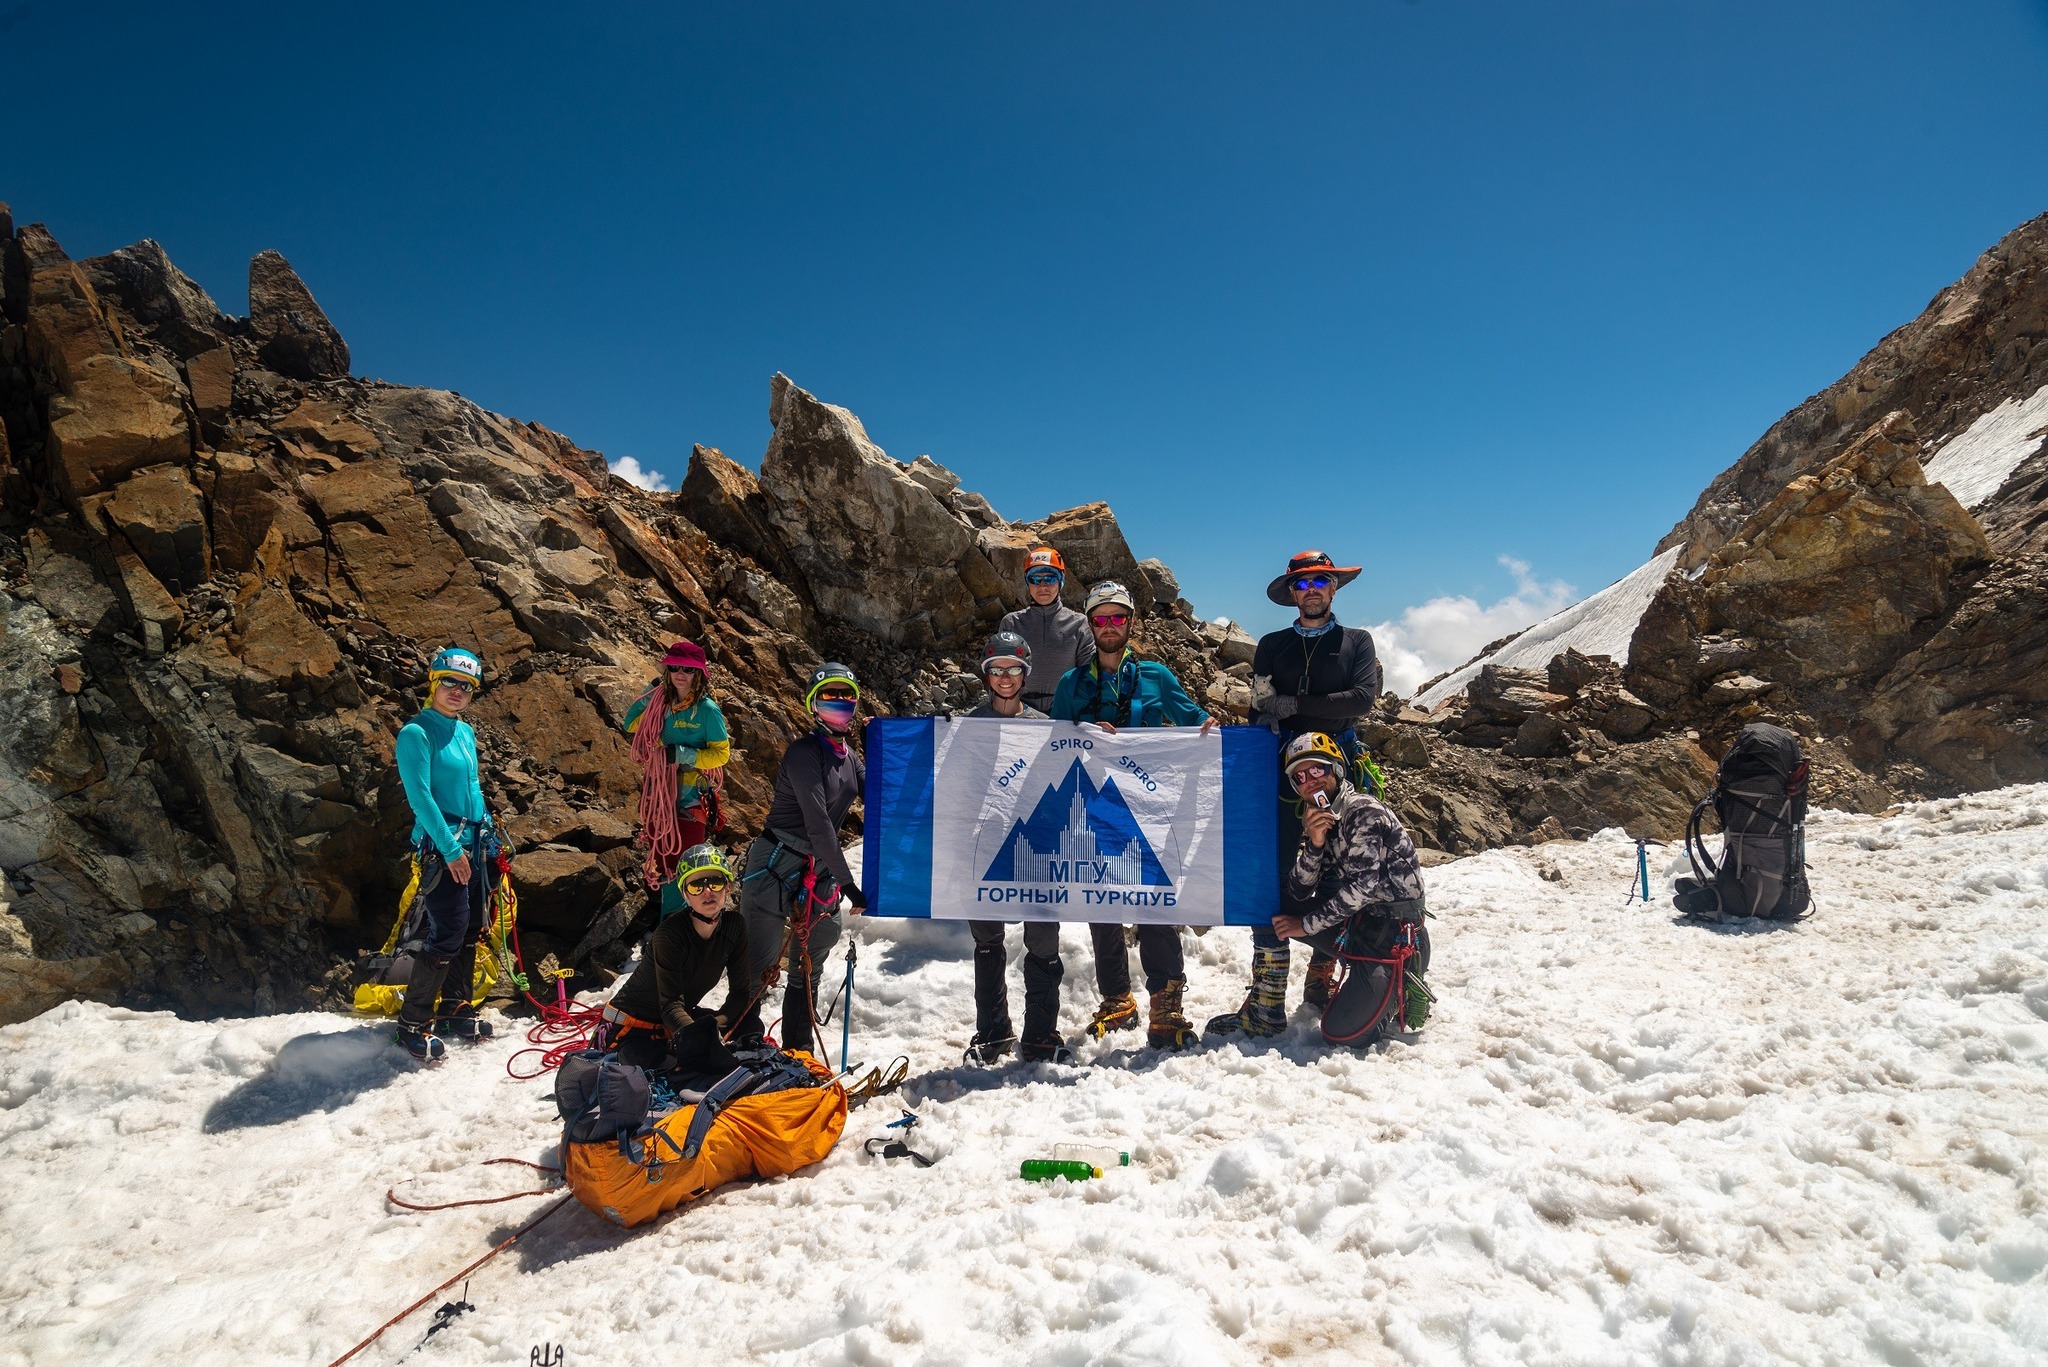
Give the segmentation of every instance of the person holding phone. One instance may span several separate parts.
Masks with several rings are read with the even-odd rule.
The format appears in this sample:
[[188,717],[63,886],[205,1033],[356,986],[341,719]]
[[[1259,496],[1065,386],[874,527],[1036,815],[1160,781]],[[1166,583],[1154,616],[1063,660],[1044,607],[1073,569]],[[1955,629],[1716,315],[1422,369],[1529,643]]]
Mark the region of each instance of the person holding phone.
[[[1420,865],[1412,841],[1392,810],[1348,782],[1342,750],[1326,735],[1308,732],[1289,743],[1284,757],[1286,777],[1303,799],[1302,838],[1288,873],[1290,893],[1301,914],[1282,914],[1273,920],[1274,934],[1287,940],[1300,939],[1336,957],[1342,949],[1350,958],[1384,959],[1408,926],[1415,929],[1417,953],[1408,968],[1419,980],[1429,966],[1429,948]],[[1279,1014],[1285,988],[1286,963],[1263,963],[1253,989],[1260,1009]],[[1342,1002],[1348,986],[1332,999]]]

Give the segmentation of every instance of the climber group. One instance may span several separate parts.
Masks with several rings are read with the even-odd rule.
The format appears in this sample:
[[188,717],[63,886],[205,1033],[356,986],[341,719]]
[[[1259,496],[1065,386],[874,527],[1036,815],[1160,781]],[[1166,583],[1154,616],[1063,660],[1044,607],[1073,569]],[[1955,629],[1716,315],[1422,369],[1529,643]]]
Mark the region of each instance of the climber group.
[[[851,667],[827,662],[808,676],[803,708],[811,726],[782,753],[766,818],[736,869],[716,842],[725,833],[721,784],[732,746],[703,649],[679,640],[662,656],[660,677],[622,720],[641,772],[643,871],[660,911],[637,967],[606,1004],[596,1043],[644,1065],[702,1075],[730,1067],[737,1052],[770,1047],[763,1014],[780,983],[780,1046],[816,1053],[820,966],[865,899],[842,850],[843,829],[866,779],[857,739],[861,686]],[[1322,1010],[1325,1037],[1355,1043],[1419,1022],[1428,1005],[1423,895],[1414,845],[1380,797],[1378,771],[1360,744],[1356,725],[1377,699],[1381,676],[1370,632],[1340,625],[1333,613],[1334,594],[1361,572],[1305,550],[1267,588],[1272,601],[1295,608],[1295,621],[1259,640],[1252,665],[1254,719],[1278,732],[1284,747],[1278,828],[1279,915],[1253,930],[1253,974],[1241,1007],[1207,1021],[1206,1033],[1270,1037],[1285,1030],[1290,941],[1304,940],[1313,954],[1304,1001]],[[451,646],[432,660],[427,704],[398,737],[399,769],[415,819],[412,836],[424,946],[406,978],[400,1040],[423,1060],[440,1056],[443,1038],[490,1035],[466,989],[501,844],[482,797],[473,732],[460,717],[483,680],[477,655]],[[1222,724],[1189,696],[1167,664],[1139,655],[1137,597],[1114,580],[1090,586],[1078,611],[1066,604],[1066,567],[1059,551],[1046,545],[1031,550],[1024,572],[1026,605],[1002,618],[978,665],[985,692],[960,718],[1051,719],[1119,729]],[[1008,1001],[1004,921],[971,919],[976,1017],[966,1059],[988,1065],[1014,1052],[1026,1061],[1065,1062],[1073,1057],[1057,1026],[1063,970],[1057,921],[1024,922],[1022,1034],[1015,1030]],[[1180,1049],[1200,1038],[1184,1010],[1187,980],[1180,926],[1090,924],[1099,1004],[1083,1028],[1092,1039],[1143,1026],[1151,1048]],[[1126,937],[1135,940],[1148,999],[1142,1015],[1133,990]],[[723,980],[726,998],[714,1012],[703,999]]]

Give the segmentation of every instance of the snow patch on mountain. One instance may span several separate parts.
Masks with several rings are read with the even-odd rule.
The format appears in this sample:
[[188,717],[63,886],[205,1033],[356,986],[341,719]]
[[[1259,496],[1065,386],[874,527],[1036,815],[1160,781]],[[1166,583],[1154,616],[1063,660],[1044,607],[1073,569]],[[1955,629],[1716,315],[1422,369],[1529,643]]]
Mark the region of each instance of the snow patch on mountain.
[[1974,509],[1995,495],[2016,468],[2040,450],[2048,436],[2048,384],[2024,400],[2008,398],[1946,444],[1924,465],[1927,481],[1944,484],[1964,508]]
[[1472,662],[1429,687],[1416,701],[1428,708],[1460,692],[1486,663],[1539,669],[1570,647],[1588,655],[1608,655],[1625,664],[1635,628],[1684,549],[1680,546],[1669,549],[1606,588],[1529,627],[1500,650]]

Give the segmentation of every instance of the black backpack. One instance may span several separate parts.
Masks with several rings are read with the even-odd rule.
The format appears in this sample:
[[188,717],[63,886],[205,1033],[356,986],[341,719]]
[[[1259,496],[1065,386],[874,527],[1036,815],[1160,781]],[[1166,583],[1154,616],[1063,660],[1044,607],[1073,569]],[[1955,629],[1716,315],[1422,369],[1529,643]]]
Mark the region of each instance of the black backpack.
[[565,1142],[591,1143],[617,1140],[621,1153],[633,1161],[640,1161],[638,1138],[646,1126],[651,1102],[649,1081],[643,1069],[617,1062],[610,1053],[588,1048],[568,1055],[561,1064],[555,1079],[555,1101],[565,1125]]
[[[1797,736],[1768,722],[1745,725],[1721,760],[1714,790],[1694,808],[1687,828],[1686,849],[1695,876],[1676,879],[1673,903],[1685,914],[1710,920],[1743,917],[1796,921],[1809,913],[1811,897],[1805,871],[1804,822],[1807,811],[1809,767]],[[1701,829],[1709,806],[1717,813],[1723,831],[1720,860],[1709,855]]]

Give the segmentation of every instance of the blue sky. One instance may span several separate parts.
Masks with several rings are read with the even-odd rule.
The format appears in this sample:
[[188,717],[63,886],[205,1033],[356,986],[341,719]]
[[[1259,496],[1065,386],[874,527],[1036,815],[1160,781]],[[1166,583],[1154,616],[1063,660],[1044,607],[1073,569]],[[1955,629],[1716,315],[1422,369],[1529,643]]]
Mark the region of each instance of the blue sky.
[[1136,551],[1168,560],[1201,611],[1277,626],[1261,587],[1290,551],[1314,543],[1368,567],[1339,612],[1370,624],[1432,599],[1470,597],[1467,638],[1603,585],[1639,563],[1705,484],[1784,411],[1833,380],[2009,229],[2048,205],[2048,5],[1853,3],[856,5],[181,7],[0,0],[0,48],[43,56],[12,61],[0,195],[82,257],[153,235],[231,311],[244,308],[247,258],[269,246],[291,257],[350,342],[360,374],[447,387],[679,480],[693,441],[755,464],[766,442],[768,377],[776,370],[858,414],[892,455],[933,454],[1015,519],[1096,497],[1112,502]]

